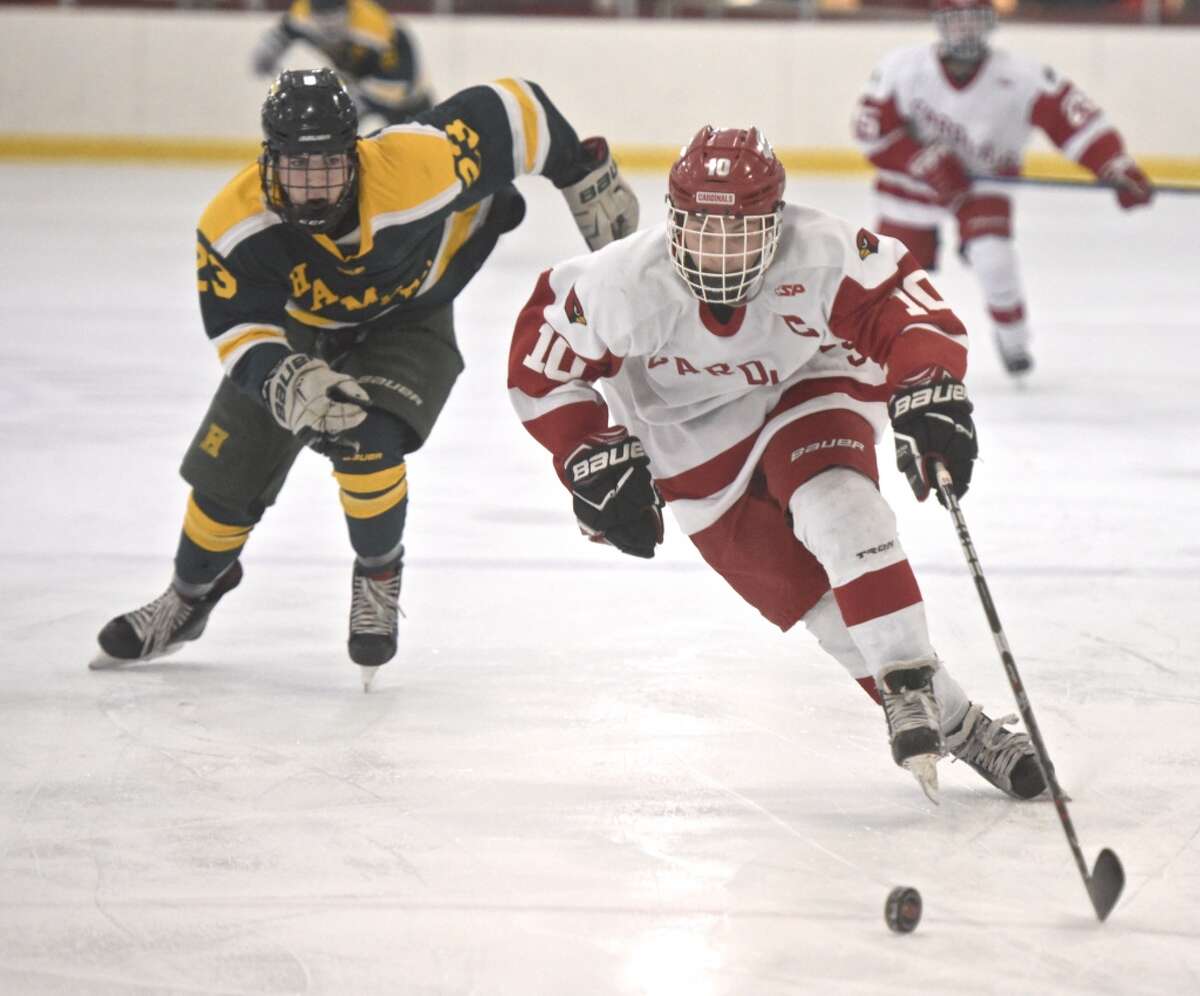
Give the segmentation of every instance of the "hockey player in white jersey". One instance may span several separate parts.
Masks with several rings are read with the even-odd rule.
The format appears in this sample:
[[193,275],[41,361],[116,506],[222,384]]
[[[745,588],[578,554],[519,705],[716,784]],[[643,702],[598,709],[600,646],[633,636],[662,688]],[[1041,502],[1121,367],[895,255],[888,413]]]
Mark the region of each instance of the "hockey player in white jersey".
[[1038,62],[987,45],[996,17],[991,0],[933,0],[933,17],[940,35],[939,44],[905,47],[889,53],[877,66],[860,100],[854,120],[854,134],[867,157],[879,170],[875,184],[880,217],[877,232],[900,239],[927,270],[937,266],[939,223],[950,219],[956,224],[960,252],[978,276],[1001,358],[1008,372],[1019,376],[1031,370],[1030,333],[1013,239],[1012,205],[1005,185],[987,178],[1017,176],[1034,128],[1041,129],[1062,152],[1113,186],[1121,209],[1149,203],[1153,195],[1152,183],[1125,150],[1121,137],[1099,108],[1078,88]]
[[516,324],[509,365],[510,397],[527,430],[551,452],[584,534],[634,556],[652,557],[663,536],[662,498],[706,561],[749,603],[784,631],[800,620],[885,710],[893,759],[913,772],[934,798],[937,760],[947,752],[963,759],[1004,792],[1024,799],[1040,794],[1045,784],[1027,735],[1007,729],[970,702],[930,644],[920,590],[897,536],[895,517],[878,490],[875,447],[890,408],[899,464],[920,499],[931,492],[927,460],[936,455],[948,465],[958,493],[966,492],[977,448],[965,387],[966,331],[904,245],[815,210],[783,203],[785,170],[757,129],[703,128],[670,170],[667,221],[585,257],[572,258],[544,272]]

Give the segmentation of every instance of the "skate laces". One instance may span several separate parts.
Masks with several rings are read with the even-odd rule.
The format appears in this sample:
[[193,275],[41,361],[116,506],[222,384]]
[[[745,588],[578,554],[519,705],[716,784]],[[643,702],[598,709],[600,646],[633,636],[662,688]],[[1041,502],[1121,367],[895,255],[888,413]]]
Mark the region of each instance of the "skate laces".
[[1026,733],[1005,729],[1005,724],[1017,722],[1018,716],[1010,714],[994,720],[987,716],[978,705],[972,705],[968,710],[958,733],[947,738],[947,746],[954,757],[1007,780],[1015,764],[1029,753],[1030,739]]
[[350,624],[352,634],[376,634],[390,636],[398,630],[399,598],[402,574],[398,570],[389,578],[375,578],[355,572]]
[[142,656],[162,652],[169,646],[173,635],[185,624],[193,608],[193,603],[186,601],[171,584],[162,595],[146,605],[127,614],[126,618],[137,636],[142,642]]
[[926,689],[904,689],[898,692],[882,691],[883,704],[893,738],[901,733],[916,729],[938,729],[939,721],[936,705],[930,690]]

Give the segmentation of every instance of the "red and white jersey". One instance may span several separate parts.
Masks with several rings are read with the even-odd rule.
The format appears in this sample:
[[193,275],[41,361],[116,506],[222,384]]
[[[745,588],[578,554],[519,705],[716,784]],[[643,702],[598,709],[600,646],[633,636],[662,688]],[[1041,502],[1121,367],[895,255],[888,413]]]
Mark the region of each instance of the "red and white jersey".
[[556,469],[584,435],[611,424],[622,424],[643,441],[655,479],[685,532],[692,534],[715,521],[744,492],[761,453],[776,430],[795,419],[828,409],[850,410],[870,421],[878,436],[886,419],[885,403],[896,385],[943,370],[961,379],[966,369],[966,331],[903,245],[811,208],[787,205],[778,249],[762,290],[725,323],[691,294],[669,260],[665,223],[620,240],[591,255],[572,258],[543,273],[515,328],[509,367],[510,397],[525,427],[555,456]]
[[[932,189],[906,172],[905,165],[922,146],[939,145],[953,152],[970,176],[1017,176],[1034,127],[1040,128],[1065,155],[1095,172],[1123,151],[1120,138],[1097,106],[1077,87],[1037,61],[996,49],[990,51],[970,78],[957,82],[947,74],[935,46],[923,45],[898,49],[888,54],[876,68],[859,102],[854,124],[855,136],[868,158],[880,169],[875,188],[881,195],[918,205],[936,202]],[[1004,193],[1001,186],[975,183],[976,193]]]

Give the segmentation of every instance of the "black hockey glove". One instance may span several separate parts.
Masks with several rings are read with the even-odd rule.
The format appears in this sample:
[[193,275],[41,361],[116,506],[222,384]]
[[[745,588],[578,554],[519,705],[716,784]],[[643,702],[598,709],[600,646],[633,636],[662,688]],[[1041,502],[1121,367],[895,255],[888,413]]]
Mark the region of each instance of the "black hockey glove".
[[624,553],[643,558],[653,558],[656,546],[663,541],[662,500],[651,478],[648,460],[641,442],[623,427],[617,426],[585,437],[564,462],[566,477],[573,494],[573,506],[581,532],[594,542],[607,543]]
[[906,476],[918,500],[924,501],[935,487],[931,458],[941,459],[953,479],[955,497],[962,497],[967,491],[978,450],[975,428],[971,416],[973,406],[967,397],[965,385],[954,379],[945,379],[934,383],[901,388],[890,398],[889,409],[894,434],[898,467]]

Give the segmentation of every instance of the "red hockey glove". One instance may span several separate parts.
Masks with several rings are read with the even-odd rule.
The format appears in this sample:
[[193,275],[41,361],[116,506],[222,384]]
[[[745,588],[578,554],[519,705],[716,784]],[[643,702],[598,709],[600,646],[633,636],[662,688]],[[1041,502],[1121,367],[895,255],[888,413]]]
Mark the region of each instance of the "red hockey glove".
[[641,442],[623,427],[617,426],[586,436],[564,462],[567,481],[572,489],[574,509],[581,532],[594,542],[611,544],[624,553],[644,558],[653,558],[656,546],[663,541],[662,500],[655,487],[649,471],[649,462]]
[[1150,203],[1154,194],[1153,187],[1149,179],[1130,156],[1122,154],[1113,158],[1101,168],[1099,175],[1102,180],[1115,186],[1117,199],[1123,210]]
[[969,191],[971,183],[970,179],[957,157],[949,150],[940,146],[932,145],[921,148],[908,162],[905,170],[915,178],[933,187],[939,204],[949,205]]

